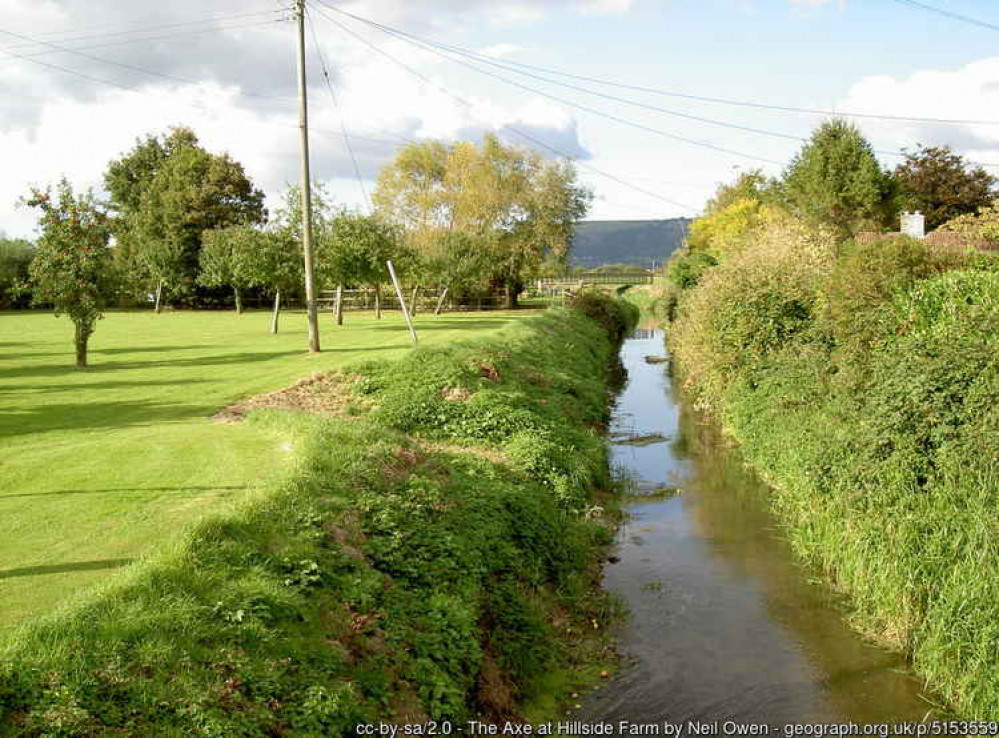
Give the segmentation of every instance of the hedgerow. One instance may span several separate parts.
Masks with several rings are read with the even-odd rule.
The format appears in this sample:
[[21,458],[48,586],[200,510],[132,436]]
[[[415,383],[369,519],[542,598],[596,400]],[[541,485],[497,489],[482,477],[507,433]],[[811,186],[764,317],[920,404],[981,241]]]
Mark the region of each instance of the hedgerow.
[[785,234],[765,234],[740,254],[708,270],[680,299],[678,319],[669,329],[669,346],[688,385],[741,444],[747,459],[774,485],[773,500],[797,552],[850,596],[859,627],[905,651],[931,686],[969,717],[994,718],[999,714],[999,480],[999,283],[989,258],[981,254],[942,258],[911,238],[839,246],[802,227]]

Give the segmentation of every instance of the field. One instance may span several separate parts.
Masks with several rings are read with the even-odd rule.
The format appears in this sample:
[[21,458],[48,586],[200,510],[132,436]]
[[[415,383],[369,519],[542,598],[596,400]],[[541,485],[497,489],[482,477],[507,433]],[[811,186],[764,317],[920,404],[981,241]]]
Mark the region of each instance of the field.
[[[48,313],[0,312],[0,631],[60,605],[91,584],[160,547],[206,511],[230,504],[260,488],[294,458],[294,438],[261,424],[212,423],[212,413],[240,398],[287,385],[299,378],[367,358],[394,358],[404,355],[411,345],[400,315],[389,313],[379,322],[367,313],[348,314],[343,328],[337,328],[323,315],[323,354],[307,355],[304,312],[287,312],[278,336],[267,333],[269,314],[250,312],[238,317],[231,313],[113,313],[100,323],[91,343],[90,368],[81,372],[73,367],[72,324]],[[436,345],[491,333],[517,318],[511,312],[418,317],[421,345]]]

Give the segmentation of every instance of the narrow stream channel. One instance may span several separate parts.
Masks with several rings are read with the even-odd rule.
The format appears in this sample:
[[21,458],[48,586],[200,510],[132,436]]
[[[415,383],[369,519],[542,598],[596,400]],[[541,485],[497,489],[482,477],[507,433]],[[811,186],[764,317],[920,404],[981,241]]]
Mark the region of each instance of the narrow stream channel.
[[[797,565],[768,508],[766,487],[744,468],[736,452],[718,441],[717,432],[676,399],[665,364],[646,363],[645,357],[665,353],[661,331],[638,331],[623,347],[621,355],[629,379],[617,402],[611,432],[612,458],[619,472],[631,481],[635,494],[619,533],[617,562],[606,566],[603,584],[626,603],[630,612],[618,635],[628,663],[619,676],[591,695],[571,719],[585,723],[629,721],[642,724],[684,724],[690,721],[766,725],[779,729],[788,724],[838,723],[881,724],[940,717],[901,658],[863,641],[845,622],[844,611],[831,591]],[[680,492],[673,497],[655,493],[673,486]],[[622,441],[623,437],[646,437],[638,444]]]

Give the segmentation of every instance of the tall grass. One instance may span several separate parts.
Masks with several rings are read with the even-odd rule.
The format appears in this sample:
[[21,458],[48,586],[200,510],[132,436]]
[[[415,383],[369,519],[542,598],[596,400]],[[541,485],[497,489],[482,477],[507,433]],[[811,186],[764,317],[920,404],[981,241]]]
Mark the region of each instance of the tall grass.
[[978,257],[965,263],[941,260],[914,241],[836,246],[816,234],[763,232],[746,251],[711,269],[681,299],[678,319],[669,332],[671,349],[687,382],[741,444],[747,459],[775,486],[773,501],[799,554],[850,596],[858,627],[906,652],[929,684],[969,717],[996,718],[999,714],[999,394],[999,278]]

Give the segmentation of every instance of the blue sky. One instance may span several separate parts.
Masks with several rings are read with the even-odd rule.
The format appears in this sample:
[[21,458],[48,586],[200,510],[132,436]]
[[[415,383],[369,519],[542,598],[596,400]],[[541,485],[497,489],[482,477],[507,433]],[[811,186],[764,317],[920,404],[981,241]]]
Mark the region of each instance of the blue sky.
[[[999,32],[949,19],[894,0],[459,0],[352,0],[330,4],[400,29],[517,62],[665,90],[791,106],[938,118],[999,119]],[[79,186],[98,186],[106,161],[126,149],[136,137],[179,123],[192,124],[208,148],[231,151],[272,199],[297,176],[292,27],[288,22],[237,29],[236,13],[275,11],[281,3],[214,2],[130,3],[125,11],[116,0],[0,0],[0,29],[48,42],[48,46],[0,37],[0,101],[0,230],[30,236],[31,214],[12,206],[30,184],[44,184],[64,175]],[[493,69],[524,84],[663,132],[782,163],[774,164],[701,148],[613,122],[460,67],[347,18],[327,12],[432,82],[424,83],[330,23],[316,11],[314,25],[339,90],[340,109],[333,107],[311,51],[315,171],[343,205],[367,207],[339,132],[341,117],[354,142],[365,191],[370,192],[377,169],[393,157],[396,141],[434,137],[452,139],[497,130],[516,142],[515,128],[579,157],[581,177],[596,194],[593,218],[665,217],[696,213],[719,181],[730,179],[740,166],[776,173],[801,144],[642,110]],[[898,150],[918,143],[949,144],[976,160],[999,164],[999,126],[946,126],[865,120],[858,123],[878,149]],[[579,85],[680,112],[804,138],[822,118],[690,101],[575,82]],[[196,23],[203,18],[205,33],[144,43],[109,44],[96,34],[115,33],[125,41],[169,24]],[[966,0],[924,0],[930,5],[999,25],[999,4]],[[83,72],[89,79],[44,66],[33,59]],[[633,188],[595,174],[593,167],[628,182]],[[67,47],[102,57],[98,60],[65,51]],[[441,86],[470,104],[466,106],[439,90]],[[159,71],[171,80],[135,70]]]

